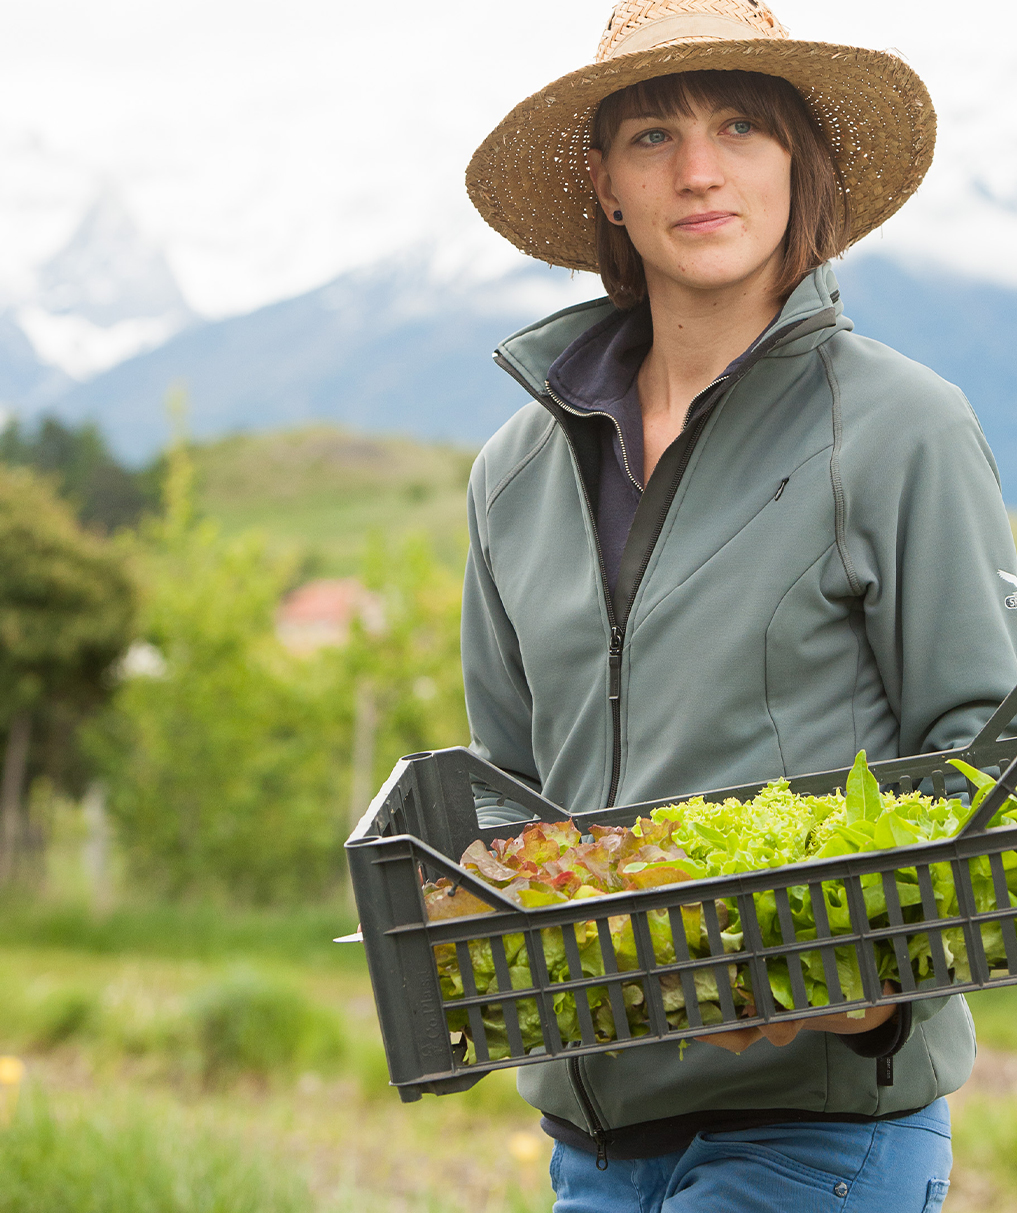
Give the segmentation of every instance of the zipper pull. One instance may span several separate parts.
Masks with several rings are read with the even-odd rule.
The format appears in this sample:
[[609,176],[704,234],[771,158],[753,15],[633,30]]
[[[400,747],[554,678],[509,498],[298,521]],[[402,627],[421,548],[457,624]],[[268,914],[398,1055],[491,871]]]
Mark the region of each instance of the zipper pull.
[[612,628],[609,650],[609,701],[616,701],[620,699],[621,666],[621,658],[623,642],[623,632],[616,626]]
[[597,1146],[596,1165],[598,1171],[606,1171],[608,1168],[608,1147],[606,1137],[602,1131],[595,1134],[595,1141]]
[[775,501],[779,501],[783,495],[786,488],[789,482],[789,478],[784,478],[780,483],[780,484],[773,500]]

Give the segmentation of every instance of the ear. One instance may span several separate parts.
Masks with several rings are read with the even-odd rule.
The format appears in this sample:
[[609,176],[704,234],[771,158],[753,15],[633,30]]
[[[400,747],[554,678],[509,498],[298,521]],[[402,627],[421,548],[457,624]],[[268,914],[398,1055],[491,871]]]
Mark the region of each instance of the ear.
[[618,225],[618,221],[614,219],[615,212],[622,209],[619,201],[613,191],[610,174],[602,151],[592,148],[587,151],[587,164],[592,183],[600,204],[609,221],[614,224]]

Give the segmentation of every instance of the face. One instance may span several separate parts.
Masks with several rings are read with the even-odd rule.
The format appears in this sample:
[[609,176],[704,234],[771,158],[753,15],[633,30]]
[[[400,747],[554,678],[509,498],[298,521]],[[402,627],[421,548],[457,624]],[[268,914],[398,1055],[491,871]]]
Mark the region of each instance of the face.
[[668,284],[706,293],[745,284],[767,288],[779,271],[790,210],[791,156],[771,135],[735,110],[694,108],[693,117],[637,118],[623,120],[607,155],[590,151],[590,171],[598,197],[610,221],[621,210],[623,224],[643,261],[650,294]]

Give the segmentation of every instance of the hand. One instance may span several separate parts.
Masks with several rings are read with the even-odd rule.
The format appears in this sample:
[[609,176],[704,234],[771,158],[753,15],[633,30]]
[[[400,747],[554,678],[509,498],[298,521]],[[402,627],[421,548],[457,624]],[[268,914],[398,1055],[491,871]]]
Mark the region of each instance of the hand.
[[[842,1035],[858,1034],[870,1031],[891,1019],[897,1012],[896,1004],[888,1004],[867,1009],[863,1017],[851,1018],[845,1013],[834,1014],[727,1031],[695,1039],[739,1054],[758,1040],[764,1038],[777,1047],[783,1047],[791,1043],[801,1030],[824,1031]],[[882,991],[886,995],[895,993],[893,983],[886,982]]]
[[758,1027],[750,1027],[742,1029],[735,1029],[706,1036],[693,1038],[698,1041],[725,1049],[736,1054],[740,1054],[751,1045],[763,1037],[763,1031]]

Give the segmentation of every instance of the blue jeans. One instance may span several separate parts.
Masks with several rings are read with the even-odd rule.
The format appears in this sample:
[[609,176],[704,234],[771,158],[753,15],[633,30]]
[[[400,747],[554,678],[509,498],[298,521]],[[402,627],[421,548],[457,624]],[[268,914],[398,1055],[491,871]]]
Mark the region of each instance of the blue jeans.
[[949,1109],[942,1098],[920,1112],[902,1119],[859,1124],[830,1122],[777,1125],[734,1132],[698,1134],[686,1150],[648,1159],[610,1162],[607,1171],[597,1171],[595,1157],[556,1141],[551,1162],[551,1179],[557,1197],[553,1213],[939,1213],[947,1191],[952,1160]]

